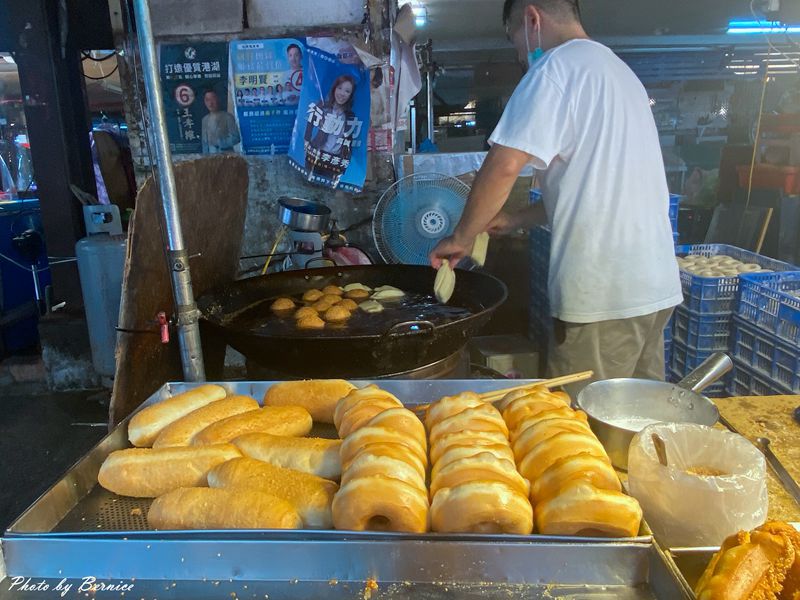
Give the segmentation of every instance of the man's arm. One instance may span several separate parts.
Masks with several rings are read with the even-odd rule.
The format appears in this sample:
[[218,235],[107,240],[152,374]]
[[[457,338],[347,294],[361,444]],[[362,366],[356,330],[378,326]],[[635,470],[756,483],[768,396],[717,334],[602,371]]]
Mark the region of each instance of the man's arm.
[[449,258],[452,267],[464,256],[470,252],[476,236],[488,229],[489,225],[498,214],[505,203],[523,167],[532,160],[533,156],[518,150],[496,144],[491,148],[478,173],[471,189],[464,212],[452,236],[441,241],[430,255],[431,263],[435,268],[440,267],[442,258]]

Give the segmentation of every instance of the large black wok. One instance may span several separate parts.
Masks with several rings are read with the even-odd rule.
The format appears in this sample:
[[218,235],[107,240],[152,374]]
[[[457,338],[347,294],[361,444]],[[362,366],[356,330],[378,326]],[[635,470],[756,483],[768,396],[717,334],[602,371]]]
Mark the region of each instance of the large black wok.
[[483,273],[458,270],[455,292],[448,305],[455,315],[442,320],[437,305],[422,303],[414,318],[391,319],[392,310],[359,326],[313,332],[296,330],[287,325],[279,328],[254,326],[253,314],[268,314],[271,300],[279,296],[296,296],[308,289],[359,282],[371,287],[390,285],[411,293],[431,295],[436,272],[431,267],[410,265],[377,265],[369,266],[335,267],[285,272],[237,281],[207,293],[197,301],[203,316],[204,344],[207,338],[226,343],[260,366],[295,377],[356,377],[377,376],[407,371],[436,362],[458,351],[489,319],[492,313],[507,297],[506,286],[497,278]]

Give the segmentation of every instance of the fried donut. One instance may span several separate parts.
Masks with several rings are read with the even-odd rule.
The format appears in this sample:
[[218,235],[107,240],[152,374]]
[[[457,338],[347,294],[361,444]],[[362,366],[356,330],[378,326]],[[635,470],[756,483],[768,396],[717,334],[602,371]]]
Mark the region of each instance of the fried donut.
[[621,486],[620,481],[613,467],[605,460],[588,453],[583,453],[572,456],[565,456],[556,461],[542,473],[540,477],[531,484],[531,500],[537,504],[558,494],[563,486],[574,480],[584,480],[599,489],[621,492]]
[[477,481],[450,488],[443,488],[437,492],[431,505],[431,525],[433,531],[447,533],[500,533],[526,535],[532,533],[533,523],[533,511],[530,503],[526,497],[504,483],[493,481]]
[[365,425],[374,417],[384,411],[394,408],[398,408],[399,401],[397,402],[392,398],[388,398],[378,397],[378,398],[366,400],[354,405],[353,407],[346,411],[340,421],[340,426],[337,430],[340,437],[343,439]]
[[414,438],[423,448],[427,449],[427,441],[425,429],[422,423],[416,415],[411,411],[405,408],[391,408],[382,412],[372,418],[366,425],[370,427],[386,427],[406,434]]
[[455,447],[468,446],[473,447],[480,446],[499,445],[497,444],[508,445],[508,441],[505,435],[500,431],[479,431],[466,430],[444,435],[437,439],[436,443],[430,445],[430,454],[431,462],[435,464],[443,454],[450,449]]
[[320,313],[324,313],[333,306],[333,304],[324,300],[320,299],[310,305],[311,307]]
[[345,438],[340,449],[340,457],[342,462],[349,462],[361,447],[370,443],[377,443],[388,442],[400,444],[408,448],[410,452],[416,454],[424,464],[427,464],[427,458],[425,450],[417,441],[401,432],[396,431],[385,427],[365,427],[359,429]]
[[345,298],[340,302],[336,305],[346,309],[352,312],[358,308],[358,304],[354,300]]
[[443,420],[469,408],[472,408],[486,404],[475,392],[465,392],[452,396],[447,396],[440,399],[427,408],[425,419],[425,426],[429,430]]
[[500,399],[500,400],[493,403],[498,410],[502,413],[510,403],[519,398],[543,391],[548,389],[542,386],[537,386],[537,387],[511,391]]
[[406,446],[392,442],[385,442],[381,443],[373,443],[367,444],[358,449],[351,459],[342,463],[342,470],[345,474],[356,459],[363,454],[377,455],[390,457],[404,462],[413,468],[420,476],[424,481],[426,473],[426,464],[414,453],[409,451]]
[[499,412],[491,405],[485,403],[480,406],[467,409],[441,421],[430,429],[430,441],[432,445],[443,435],[467,429],[475,431],[498,431],[507,437],[509,432],[506,424]]
[[419,473],[416,468],[405,461],[397,458],[371,452],[360,452],[349,464],[347,469],[342,471],[341,486],[346,485],[350,480],[377,475],[385,476],[393,479],[397,479],[410,485],[427,494],[427,489],[424,476]]
[[547,393],[545,394],[533,394],[516,399],[507,406],[502,415],[510,430],[514,430],[518,428],[519,424],[529,416],[535,416],[542,412],[556,408],[567,406],[561,398]]
[[273,312],[285,312],[294,309],[295,305],[293,301],[289,298],[285,297],[280,297],[273,302],[270,307]]
[[541,421],[557,418],[577,419],[588,423],[588,416],[581,410],[576,411],[569,407],[558,407],[533,415],[526,416],[518,426],[510,431],[510,440],[512,444],[520,437],[527,428],[532,426]]
[[301,318],[296,321],[297,327],[301,329],[323,329],[325,326],[325,322],[318,316],[314,315]]
[[426,494],[402,481],[379,475],[351,480],[340,488],[333,499],[332,510],[335,529],[357,531],[392,531],[414,533],[424,533],[428,528],[428,516],[429,506]]
[[339,303],[342,299],[341,295],[331,294],[325,294],[319,299],[319,301],[325,302],[331,305],[331,306]]
[[530,494],[530,484],[518,473],[514,462],[504,458],[499,458],[488,452],[482,452],[473,456],[454,461],[437,471],[436,477],[431,476],[430,491],[431,497],[435,496],[438,490],[445,488],[454,488],[460,485],[476,481],[498,481],[504,483],[526,497]]
[[339,305],[335,305],[330,308],[324,313],[324,318],[326,322],[337,323],[345,322],[350,318],[351,314],[347,309],[342,307]]
[[541,421],[527,428],[523,431],[512,445],[513,452],[517,460],[521,460],[527,453],[540,443],[559,433],[564,432],[582,433],[589,435],[593,434],[588,424],[578,419],[561,418]]
[[334,285],[327,285],[322,290],[323,294],[327,295],[331,295],[342,296],[344,292],[342,288],[338,286]]
[[345,292],[344,295],[346,299],[355,300],[353,301],[365,300],[370,297],[370,292],[367,290],[359,288],[355,288]]
[[307,317],[314,317],[318,316],[317,311],[311,307],[305,306],[297,310],[294,314],[294,318],[297,320]]
[[642,510],[635,499],[620,492],[598,489],[586,481],[576,480],[568,483],[553,497],[537,504],[535,512],[537,529],[541,534],[552,535],[614,537],[633,537],[638,533],[642,517]]
[[436,478],[440,470],[452,462],[471,457],[484,452],[489,453],[500,459],[505,459],[514,462],[514,456],[511,450],[507,444],[489,444],[491,445],[476,446],[468,445],[452,447],[439,457],[437,461],[433,464],[431,472],[431,479]]
[[536,481],[546,469],[561,458],[585,452],[602,459],[609,460],[601,443],[592,435],[562,432],[544,441],[535,447],[518,462],[519,473],[530,481]]
[[310,289],[303,294],[302,299],[305,302],[312,303],[317,301],[323,296],[323,292],[317,289]]
[[359,403],[376,398],[384,398],[393,400],[396,406],[403,407],[403,403],[392,394],[379,388],[376,384],[371,384],[364,387],[351,390],[348,394],[339,400],[334,410],[333,420],[337,430],[345,413]]

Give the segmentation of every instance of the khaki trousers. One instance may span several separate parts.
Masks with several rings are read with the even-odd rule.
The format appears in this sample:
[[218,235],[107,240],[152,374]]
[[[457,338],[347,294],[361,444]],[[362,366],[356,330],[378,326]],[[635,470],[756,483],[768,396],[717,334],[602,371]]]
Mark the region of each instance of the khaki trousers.
[[550,338],[548,360],[548,378],[592,369],[595,376],[590,380],[566,386],[566,390],[574,399],[579,391],[593,381],[614,378],[640,378],[664,381],[665,376],[664,329],[673,311],[669,308],[652,314],[637,317],[583,324],[569,323],[554,319],[553,334]]

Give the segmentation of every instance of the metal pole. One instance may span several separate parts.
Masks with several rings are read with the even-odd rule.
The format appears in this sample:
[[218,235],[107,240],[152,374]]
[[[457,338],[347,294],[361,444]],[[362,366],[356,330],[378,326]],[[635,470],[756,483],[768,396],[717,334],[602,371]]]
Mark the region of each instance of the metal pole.
[[158,177],[167,236],[169,261],[176,313],[178,336],[184,379],[188,381],[201,381],[206,380],[199,329],[199,314],[192,290],[188,253],[183,238],[170,148],[164,114],[164,104],[159,79],[158,63],[148,0],[133,0],[138,38],[142,61],[144,80],[154,148],[158,169]]
[[432,46],[432,40],[428,40],[427,49],[427,119],[428,137],[431,143],[435,143],[434,124],[433,93],[433,85],[435,65],[433,61]]
[[410,124],[411,146],[411,153],[414,154],[417,152],[417,115],[416,102],[412,99],[410,106]]

